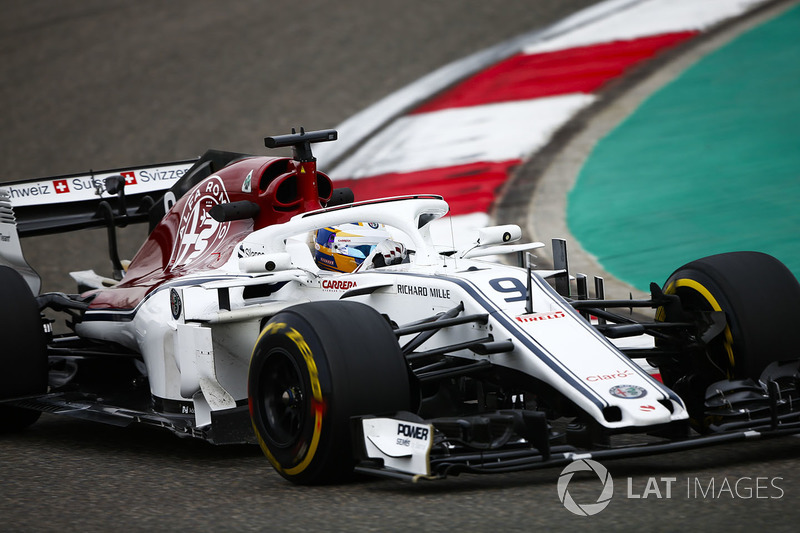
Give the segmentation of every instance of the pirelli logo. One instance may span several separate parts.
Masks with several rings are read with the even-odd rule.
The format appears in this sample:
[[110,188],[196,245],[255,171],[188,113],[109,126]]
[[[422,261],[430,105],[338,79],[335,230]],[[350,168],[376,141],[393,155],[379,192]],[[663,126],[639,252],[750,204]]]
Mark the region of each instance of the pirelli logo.
[[536,322],[562,318],[566,317],[564,311],[555,311],[557,312],[543,313],[537,313],[525,315],[517,316],[515,318],[516,321],[525,323],[530,322]]

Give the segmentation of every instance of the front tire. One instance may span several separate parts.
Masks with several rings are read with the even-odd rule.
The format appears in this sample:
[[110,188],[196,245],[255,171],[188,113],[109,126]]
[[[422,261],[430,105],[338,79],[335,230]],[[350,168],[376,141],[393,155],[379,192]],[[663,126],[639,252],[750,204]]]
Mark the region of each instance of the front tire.
[[[0,351],[0,398],[4,399],[43,394],[47,391],[47,364],[46,339],[37,303],[29,287],[21,275],[13,269],[5,266],[0,266],[0,335],[3,345]],[[7,406],[0,406],[0,432],[9,432],[23,429],[34,423],[40,416],[41,412]]]
[[281,312],[267,323],[254,348],[248,378],[248,394],[253,427],[262,449],[273,466],[284,478],[299,484],[337,483],[348,478],[354,465],[350,425],[352,416],[388,413],[409,409],[411,404],[408,367],[388,322],[372,308],[356,302],[329,301],[298,305]]
[[663,288],[664,294],[676,294],[680,299],[680,305],[657,309],[656,319],[668,322],[690,321],[694,312],[724,311],[727,323],[726,329],[706,346],[705,353],[691,360],[682,360],[661,372],[664,382],[687,400],[688,406],[697,420],[701,417],[706,387],[716,381],[728,379],[751,379],[757,381],[765,367],[772,362],[800,357],[800,333],[795,316],[800,308],[800,285],[789,269],[773,256],[757,252],[734,252],[711,256],[691,262],[677,269],[667,280]]

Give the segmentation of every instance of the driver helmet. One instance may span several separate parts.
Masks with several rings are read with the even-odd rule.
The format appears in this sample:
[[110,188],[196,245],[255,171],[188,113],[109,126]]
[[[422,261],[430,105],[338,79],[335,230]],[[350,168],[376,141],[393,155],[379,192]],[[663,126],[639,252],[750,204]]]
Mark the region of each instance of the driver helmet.
[[315,251],[314,258],[317,265],[324,270],[339,272],[354,272],[372,252],[379,243],[390,239],[390,235],[383,224],[360,222],[358,223],[348,223],[333,227],[328,227],[317,230],[314,245]]

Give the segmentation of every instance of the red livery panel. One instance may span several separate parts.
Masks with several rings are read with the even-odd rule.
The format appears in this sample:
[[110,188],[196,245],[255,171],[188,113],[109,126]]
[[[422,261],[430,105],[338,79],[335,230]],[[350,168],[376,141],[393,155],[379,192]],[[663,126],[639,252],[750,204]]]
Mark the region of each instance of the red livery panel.
[[[203,180],[178,200],[158,224],[133,259],[123,280],[113,289],[100,291],[90,305],[92,309],[132,309],[152,290],[168,280],[195,272],[220,268],[227,262],[238,243],[251,232],[273,224],[285,222],[297,214],[322,207],[331,198],[332,186],[327,174],[317,173],[314,162],[300,163],[289,158],[251,157],[233,163]],[[219,222],[208,213],[215,205],[248,200],[259,205],[259,213],[252,219]]]

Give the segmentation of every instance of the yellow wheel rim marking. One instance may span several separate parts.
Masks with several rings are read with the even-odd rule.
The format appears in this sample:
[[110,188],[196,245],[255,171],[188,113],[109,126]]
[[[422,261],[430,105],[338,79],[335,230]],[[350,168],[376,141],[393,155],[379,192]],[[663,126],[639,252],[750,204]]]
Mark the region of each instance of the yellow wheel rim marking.
[[[290,476],[299,474],[306,469],[313,459],[320,440],[324,409],[323,400],[317,367],[310,348],[300,333],[293,328],[288,328],[287,337],[295,343],[303,357],[308,370],[314,401],[312,406],[315,414],[314,430],[311,441],[303,460],[296,466],[289,468],[283,468],[278,461],[271,453],[256,427],[255,422],[251,420],[256,437],[262,450],[275,469]],[[271,323],[261,332],[255,345],[257,346],[265,334],[277,332],[287,328],[286,323]]]
[[[692,289],[701,295],[711,306],[714,311],[723,311],[716,299],[706,287],[694,280],[683,278],[674,281],[667,287],[663,294],[676,294],[678,288],[685,287]],[[733,340],[731,331],[729,325],[726,324],[724,335],[725,336],[724,345],[727,354],[731,369],[735,368],[735,361],[733,351]],[[665,311],[663,307],[659,307],[656,316],[656,320],[663,321],[665,317]],[[732,377],[732,372],[728,371],[728,378]]]

